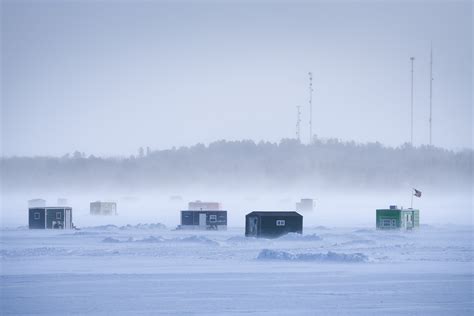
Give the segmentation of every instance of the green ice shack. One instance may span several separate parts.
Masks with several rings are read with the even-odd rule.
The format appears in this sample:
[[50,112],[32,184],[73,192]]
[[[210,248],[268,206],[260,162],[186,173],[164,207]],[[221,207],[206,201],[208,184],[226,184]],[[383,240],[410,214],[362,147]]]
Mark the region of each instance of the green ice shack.
[[399,229],[410,230],[419,227],[419,209],[404,209],[403,207],[399,208],[395,205],[391,205],[388,209],[376,209],[376,225],[377,229]]

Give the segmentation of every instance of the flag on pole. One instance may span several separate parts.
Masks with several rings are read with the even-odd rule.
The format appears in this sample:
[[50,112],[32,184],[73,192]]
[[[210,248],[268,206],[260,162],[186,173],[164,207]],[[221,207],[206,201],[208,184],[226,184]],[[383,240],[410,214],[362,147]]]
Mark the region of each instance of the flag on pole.
[[413,195],[420,198],[422,194],[422,192],[414,188],[413,187],[414,193]]

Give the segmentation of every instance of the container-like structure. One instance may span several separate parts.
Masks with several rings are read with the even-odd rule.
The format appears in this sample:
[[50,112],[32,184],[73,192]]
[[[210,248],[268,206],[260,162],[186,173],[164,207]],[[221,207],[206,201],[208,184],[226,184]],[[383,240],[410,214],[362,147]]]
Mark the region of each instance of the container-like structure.
[[39,199],[34,199],[28,200],[28,208],[41,207],[45,207],[46,205],[46,200],[38,198]]
[[57,201],[57,206],[64,206],[69,204],[68,201],[68,199],[64,198],[58,198]]
[[34,207],[29,209],[29,229],[73,229],[72,218],[72,207]]
[[186,229],[209,230],[227,230],[227,210],[181,210],[181,225],[178,226],[178,229]]
[[108,216],[113,215],[117,215],[117,204],[114,202],[105,202],[98,201],[94,202],[90,202],[90,214],[93,215],[103,215]]
[[304,198],[302,199],[296,203],[296,211],[300,211],[307,212],[313,211],[314,207],[314,204],[313,199],[308,198]]
[[382,230],[396,229],[409,230],[419,228],[420,218],[418,209],[404,209],[393,205],[386,209],[376,209],[376,228]]
[[218,202],[205,202],[198,200],[196,200],[196,201],[188,203],[188,210],[221,210],[221,204]]
[[246,215],[246,220],[245,233],[246,237],[254,237],[275,238],[290,233],[297,233],[302,234],[303,230],[303,216],[296,212],[292,211],[255,211]]

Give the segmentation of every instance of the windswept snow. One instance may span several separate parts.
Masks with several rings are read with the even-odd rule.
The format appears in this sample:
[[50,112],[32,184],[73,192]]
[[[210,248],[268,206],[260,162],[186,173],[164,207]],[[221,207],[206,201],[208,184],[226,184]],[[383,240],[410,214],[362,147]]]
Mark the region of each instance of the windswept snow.
[[330,251],[326,253],[298,253],[294,254],[284,251],[273,250],[267,249],[263,249],[258,255],[257,259],[262,260],[275,260],[298,261],[304,261],[327,262],[364,262],[368,261],[368,256],[361,253],[338,253]]
[[306,228],[304,234],[291,234],[274,239],[245,238],[243,228],[231,228],[227,231],[184,231],[164,229],[161,225],[140,224],[131,227],[108,225],[85,228],[80,231],[48,231],[16,229],[4,229],[0,231],[1,237],[0,259],[2,274],[0,282],[2,314],[71,314],[195,314],[210,315],[329,314],[388,314],[471,315],[474,311],[473,292],[474,230],[467,226],[431,226],[412,232],[382,231],[365,228]]

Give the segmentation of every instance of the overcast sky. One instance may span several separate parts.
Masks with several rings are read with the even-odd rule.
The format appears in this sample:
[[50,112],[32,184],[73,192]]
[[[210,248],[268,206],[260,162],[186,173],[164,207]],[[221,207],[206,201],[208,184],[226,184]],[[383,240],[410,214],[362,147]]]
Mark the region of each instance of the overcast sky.
[[323,138],[333,137],[361,142],[377,141],[394,147],[410,140],[410,56],[415,56],[414,145],[428,144],[430,41],[434,51],[433,112],[433,140],[435,145],[455,149],[472,147],[472,2],[337,2],[310,2],[297,4],[293,1],[274,3],[235,2],[223,4],[202,1],[171,3],[159,1],[138,2],[86,1],[2,1],[2,93],[1,126],[3,155],[59,155],[77,150],[96,155],[134,155],[140,145],[160,149],[222,139],[233,140],[247,139],[276,141],[295,136],[296,105],[302,106],[302,134],[304,143],[308,141],[308,71],[314,72],[314,133]]

